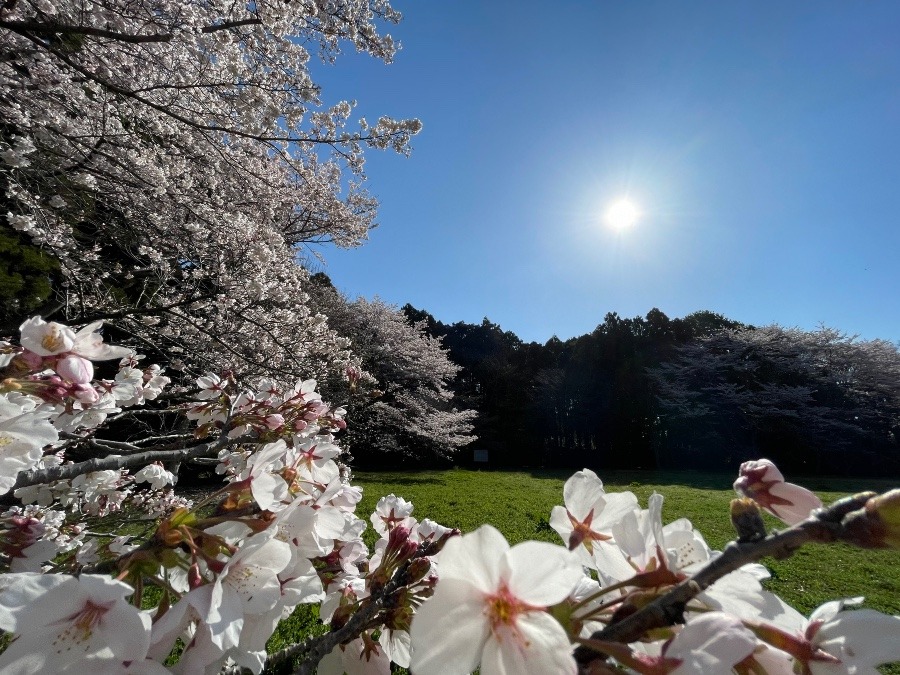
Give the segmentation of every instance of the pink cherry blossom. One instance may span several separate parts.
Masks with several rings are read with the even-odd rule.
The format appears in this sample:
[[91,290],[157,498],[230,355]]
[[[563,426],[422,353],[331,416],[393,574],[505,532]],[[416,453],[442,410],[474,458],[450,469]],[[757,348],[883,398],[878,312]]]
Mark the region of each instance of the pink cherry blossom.
[[764,509],[789,525],[797,524],[808,517],[813,510],[822,507],[822,502],[815,494],[803,487],[785,482],[783,476],[774,463],[767,459],[744,462],[740,468],[739,478],[734,483],[735,492],[754,500]]
[[583,573],[576,555],[552,544],[529,541],[510,547],[501,533],[488,524],[473,533],[450,539],[438,558],[439,579],[434,595],[420,607],[413,620],[411,630],[411,670],[419,675],[460,675],[470,672],[480,665],[483,675],[506,673],[535,674],[577,672],[571,645],[564,629],[545,609],[563,601],[580,581]]

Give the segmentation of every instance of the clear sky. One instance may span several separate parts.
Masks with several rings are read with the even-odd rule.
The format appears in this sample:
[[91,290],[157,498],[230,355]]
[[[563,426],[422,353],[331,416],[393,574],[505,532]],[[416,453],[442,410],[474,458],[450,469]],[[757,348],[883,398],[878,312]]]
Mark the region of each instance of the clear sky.
[[[821,323],[869,338],[900,339],[900,1],[642,1],[422,0],[394,2],[405,20],[390,31],[404,46],[391,67],[351,54],[313,70],[327,102],[354,97],[360,116],[419,117],[425,125],[408,160],[386,152],[368,154],[369,190],[381,200],[379,224],[364,247],[348,251],[322,248],[326,271],[344,292],[424,308],[444,322],[479,322],[485,316],[530,342],[591,332],[609,311],[633,317],[656,307],[675,318],[703,308],[755,325],[774,323],[812,329]],[[607,206],[626,193],[643,214],[634,226],[618,232],[603,222]]]

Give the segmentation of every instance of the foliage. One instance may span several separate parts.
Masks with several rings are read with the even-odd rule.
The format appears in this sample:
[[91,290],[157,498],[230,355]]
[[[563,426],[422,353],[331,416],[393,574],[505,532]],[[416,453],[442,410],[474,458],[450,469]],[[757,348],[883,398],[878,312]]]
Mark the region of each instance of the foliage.
[[39,248],[29,244],[26,237],[15,231],[5,222],[0,222],[0,325],[9,324],[22,315],[33,311],[47,301],[52,291],[51,281],[58,273],[59,267],[57,261]]
[[900,350],[884,340],[860,341],[832,329],[823,328],[810,332],[773,326],[751,330],[723,331],[681,346],[674,357],[654,371],[670,441],[684,457],[709,451],[703,448],[730,448],[733,452],[722,456],[723,465],[753,454],[765,454],[793,470],[818,473],[846,471],[848,456],[852,455],[855,472],[872,473],[900,468],[897,434],[900,430]]
[[454,387],[459,398],[481,413],[476,428],[480,446],[490,450],[491,466],[574,467],[587,464],[609,469],[686,467],[716,471],[764,454],[799,472],[875,474],[898,463],[900,357],[896,346],[884,340],[859,341],[827,327],[816,331],[744,326],[712,312],[699,312],[673,320],[655,308],[642,318],[624,319],[611,312],[593,332],[564,342],[555,338],[542,345],[523,342],[486,319],[480,324],[445,324],[407,305],[404,311],[443,339],[452,359],[463,367]]

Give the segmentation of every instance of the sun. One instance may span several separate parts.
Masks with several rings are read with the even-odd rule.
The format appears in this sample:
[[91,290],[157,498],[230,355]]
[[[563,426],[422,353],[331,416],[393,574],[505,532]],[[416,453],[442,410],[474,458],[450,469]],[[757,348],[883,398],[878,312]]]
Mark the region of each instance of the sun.
[[617,230],[624,230],[630,228],[639,220],[641,213],[636,204],[626,197],[623,197],[612,203],[607,210],[605,216],[605,222],[611,227]]

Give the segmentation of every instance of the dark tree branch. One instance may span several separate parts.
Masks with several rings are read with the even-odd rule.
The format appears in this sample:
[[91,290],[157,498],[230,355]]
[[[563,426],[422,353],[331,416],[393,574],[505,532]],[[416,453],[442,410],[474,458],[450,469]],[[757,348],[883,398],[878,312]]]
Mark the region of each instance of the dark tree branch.
[[214,441],[189,448],[170,450],[152,450],[126,456],[111,456],[104,458],[96,458],[72,464],[67,464],[46,469],[29,471],[20,473],[13,489],[73,478],[88,473],[105,470],[115,470],[140,466],[142,467],[157,461],[168,462],[184,461],[199,457],[211,456],[229,445],[255,441],[257,437],[254,433],[234,438],[230,438],[224,434]]
[[[49,36],[61,34],[74,35],[82,35],[110,39],[131,44],[170,42],[175,37],[173,33],[164,33],[137,35],[88,26],[36,21],[0,21],[0,28],[4,28],[20,34],[28,33],[36,35]],[[261,25],[262,21],[258,18],[249,18],[240,20],[230,21],[203,27],[200,32],[207,34],[242,26],[253,25]]]

